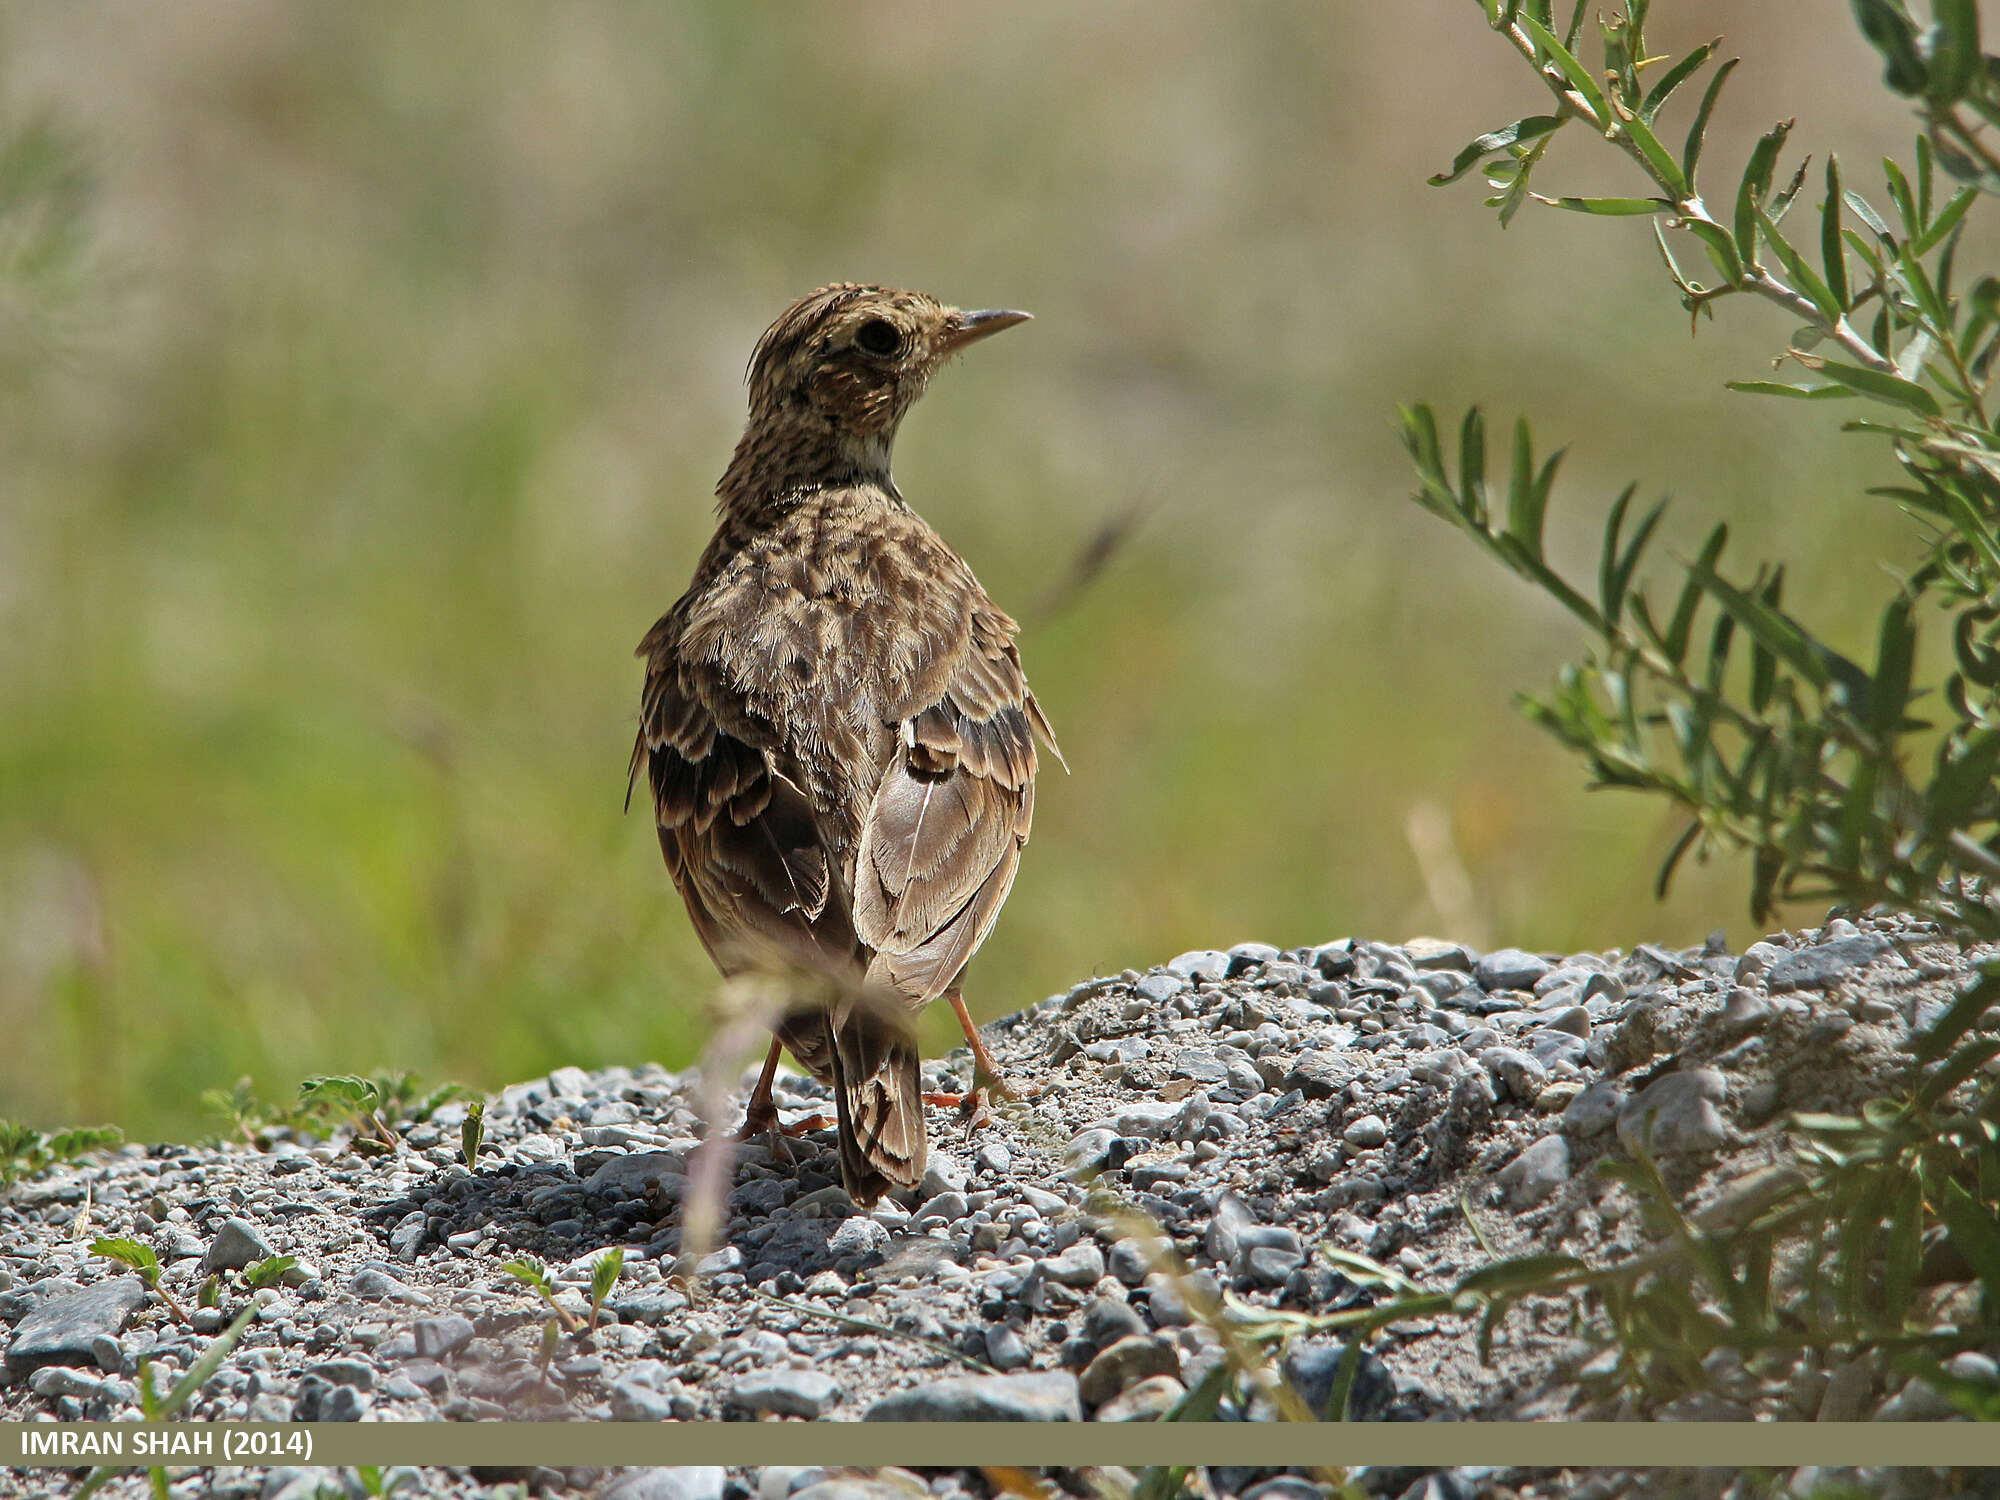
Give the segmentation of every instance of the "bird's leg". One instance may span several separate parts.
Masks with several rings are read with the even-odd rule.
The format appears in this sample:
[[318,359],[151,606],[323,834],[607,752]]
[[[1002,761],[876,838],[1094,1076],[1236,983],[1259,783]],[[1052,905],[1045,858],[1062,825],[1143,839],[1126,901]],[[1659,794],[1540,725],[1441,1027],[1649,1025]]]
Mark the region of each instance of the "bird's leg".
[[818,1113],[788,1126],[782,1125],[772,1098],[774,1081],[782,1043],[774,1038],[757,1082],[746,1105],[745,1119],[735,1138],[739,1142],[750,1141],[761,1135],[766,1137],[774,1154],[787,1162],[794,1159],[785,1140],[786,1136],[798,1136],[832,1125],[834,1121]]
[[972,1051],[974,1062],[973,1088],[962,1094],[931,1094],[925,1096],[926,1102],[959,1109],[969,1131],[990,1122],[992,1097],[1017,1100],[1035,1097],[1041,1089],[1009,1081],[1001,1074],[968,1011],[959,988],[955,986],[945,993]]

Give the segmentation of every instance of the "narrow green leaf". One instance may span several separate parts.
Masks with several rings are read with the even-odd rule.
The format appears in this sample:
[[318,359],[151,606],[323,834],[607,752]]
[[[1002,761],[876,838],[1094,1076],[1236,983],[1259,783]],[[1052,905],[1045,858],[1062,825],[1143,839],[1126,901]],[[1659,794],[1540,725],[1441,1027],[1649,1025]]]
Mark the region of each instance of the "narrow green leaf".
[[1851,692],[1866,683],[1866,676],[1856,665],[1808,635],[1796,622],[1761,599],[1736,587],[1711,569],[1692,563],[1689,571],[1715,599],[1728,618],[1738,622],[1778,658],[1813,685],[1823,690],[1839,683]]
[[1349,1421],[1352,1389],[1358,1374],[1363,1348],[1363,1340],[1358,1331],[1347,1340],[1335,1372],[1326,1413],[1328,1420],[1342,1422]]
[[1584,102],[1596,127],[1602,131],[1609,123],[1611,115],[1601,87],[1588,68],[1581,63],[1564,43],[1556,38],[1546,25],[1531,16],[1522,16],[1521,25],[1542,51],[1555,63]]
[[1909,251],[1916,256],[1926,255],[1939,244],[1964,217],[1978,194],[1978,189],[1968,187],[1958,190],[1922,232],[1910,242]]
[[1882,217],[1859,193],[1850,189],[1843,192],[1843,200],[1850,211],[1887,245],[1893,247],[1896,242],[1896,237]]
[[1731,57],[1721,64],[1709,82],[1684,144],[1682,160],[1684,176],[1692,186],[1695,182],[1697,170],[1711,116],[1724,84],[1741,59]]
[[1710,260],[1726,285],[1735,286],[1742,282],[1744,275],[1743,264],[1737,253],[1734,240],[1730,233],[1719,225],[1699,219],[1682,219],[1681,226],[1701,240]]
[[1674,873],[1686,854],[1696,843],[1702,831],[1699,821],[1691,821],[1669,851],[1656,875],[1654,888],[1656,899],[1664,900],[1668,893]]
[[[1919,1064],[1928,1064],[1940,1058],[1977,1025],[1987,1010],[2000,1003],[2000,963],[1989,960],[1980,966],[1980,976],[1960,994],[1936,1021],[1916,1038],[1911,1049]],[[2000,735],[2000,731],[1987,731],[1991,735]]]
[[1542,540],[1545,515],[1546,489],[1534,480],[1531,430],[1525,418],[1519,418],[1514,427],[1509,488],[1507,535],[1512,538],[1538,563],[1543,557]]
[[1533,1290],[1543,1288],[1560,1277],[1589,1269],[1585,1262],[1573,1256],[1558,1254],[1531,1254],[1501,1261],[1472,1271],[1459,1280],[1455,1289],[1460,1292],[1486,1294],[1518,1289]]
[[1941,410],[1935,397],[1924,387],[1896,375],[1831,360],[1815,360],[1812,365],[1818,372],[1861,394],[1902,406],[1930,417],[1940,417]]
[[1842,197],[1837,158],[1829,152],[1826,167],[1826,195],[1822,210],[1821,250],[1825,284],[1836,306],[1844,312],[1851,300],[1842,235],[1841,212]]
[[1947,1180],[1942,1186],[1938,1206],[1951,1241],[1977,1273],[1989,1299],[2000,1294],[2000,1224],[1996,1224],[1990,1207],[1977,1201],[1957,1181]]
[[1888,0],[1852,0],[1858,25],[1863,35],[1885,59],[1885,83],[1893,91],[1907,96],[1924,92],[1927,84],[1927,71],[1919,55],[1914,28],[1908,18]]
[[1903,222],[1905,239],[1912,238],[1922,230],[1923,222],[1918,213],[1916,200],[1910,189],[1908,181],[1899,164],[1891,158],[1883,158],[1883,165],[1887,190]]
[[1648,125],[1655,120],[1659,112],[1677,88],[1709,59],[1722,41],[1719,37],[1693,50],[1661,76],[1645,97],[1640,110],[1640,116]]
[[1961,1044],[1927,1077],[1915,1097],[1920,1108],[1937,1108],[1947,1096],[1987,1063],[2000,1054],[2000,1038],[1989,1037]]
[[1459,152],[1448,170],[1431,176],[1428,180],[1431,185],[1442,186],[1456,181],[1483,159],[1514,146],[1551,134],[1562,122],[1557,116],[1538,115],[1524,118],[1476,138]]
[[1753,149],[1739,186],[1735,214],[1734,235],[1737,252],[1745,264],[1756,262],[1756,239],[1758,219],[1768,193],[1777,157],[1794,123],[1788,120],[1780,123],[1761,138]]
[[1675,212],[1676,206],[1671,200],[1656,198],[1589,197],[1566,196],[1553,198],[1532,192],[1529,196],[1539,203],[1571,211],[1602,216],[1637,216]]
[[1878,634],[1878,653],[1868,702],[1868,727],[1887,746],[1899,732],[1905,720],[1911,681],[1916,634],[1911,616],[1912,600],[1906,595],[1897,595],[1884,610]]
[[1803,257],[1780,232],[1775,221],[1759,207],[1755,215],[1766,240],[1798,287],[1813,303],[1831,327],[1838,323],[1845,311],[1844,304],[1836,300],[1827,284],[1815,273]]
[[1933,150],[1928,135],[1920,135],[1916,138],[1915,149],[1918,170],[1917,181],[1918,224],[1925,227],[1931,222],[1934,181],[1934,163]]
[[[1950,741],[1940,747],[1937,766],[1927,794],[1929,824],[1937,831],[1966,827],[1983,798],[1989,797],[1996,772],[2000,772],[2000,728],[1989,728],[1978,732],[1962,745],[1954,747]],[[1996,980],[1995,1000],[2000,1000],[2000,980]]]
[[1677,202],[1690,196],[1690,186],[1681,166],[1658,138],[1644,118],[1633,118],[1623,121],[1623,127],[1652,170],[1656,179]]
[[1732,380],[1725,382],[1726,388],[1740,392],[1809,400],[1850,399],[1857,393],[1839,385],[1806,386],[1766,380]]
[[1483,526],[1490,512],[1486,472],[1485,428],[1482,412],[1476,406],[1468,409],[1461,426],[1459,488],[1466,513]]
[[1217,1363],[1203,1378],[1162,1420],[1174,1422],[1204,1422],[1213,1420],[1223,1397],[1227,1393],[1231,1370],[1227,1360]]
[[1712,574],[1727,541],[1728,531],[1726,523],[1718,523],[1710,532],[1701,549],[1694,568],[1689,570],[1663,641],[1662,646],[1671,661],[1678,667],[1685,657],[1693,622],[1702,594],[1699,574]]
[[175,1415],[213,1377],[259,1310],[254,1299],[206,1349],[164,1399],[158,1416],[163,1418]]

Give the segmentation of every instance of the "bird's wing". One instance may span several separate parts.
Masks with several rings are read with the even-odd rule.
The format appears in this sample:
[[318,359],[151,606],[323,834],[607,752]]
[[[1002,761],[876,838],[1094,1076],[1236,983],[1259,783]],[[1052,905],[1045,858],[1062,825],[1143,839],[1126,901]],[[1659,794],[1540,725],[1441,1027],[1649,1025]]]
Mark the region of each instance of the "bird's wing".
[[916,1000],[928,1000],[947,990],[988,934],[1012,883],[1032,821],[1037,733],[1055,750],[1050,728],[1026,682],[1013,641],[1014,622],[977,594],[956,644],[908,699],[890,710],[898,736],[863,822],[854,877],[853,917],[856,934],[874,953],[867,976]]
[[852,963],[856,950],[851,922],[834,886],[832,865],[811,800],[775,763],[776,732],[743,709],[718,668],[681,650],[687,622],[679,609],[660,620],[638,650],[648,663],[641,718],[630,771],[634,781],[643,765],[653,796],[659,836],[666,863],[706,950],[726,974],[774,959],[825,966]]

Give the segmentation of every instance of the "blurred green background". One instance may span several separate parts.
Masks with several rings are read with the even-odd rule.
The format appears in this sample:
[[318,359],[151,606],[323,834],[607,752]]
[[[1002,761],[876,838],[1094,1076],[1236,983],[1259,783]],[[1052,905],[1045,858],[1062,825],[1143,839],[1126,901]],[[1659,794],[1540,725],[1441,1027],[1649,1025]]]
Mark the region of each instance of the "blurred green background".
[[[1572,626],[1415,506],[1392,415],[1399,399],[1531,415],[1544,442],[1574,444],[1551,526],[1561,561],[1589,567],[1605,502],[1628,477],[1681,495],[1669,530],[1683,542],[1726,514],[1751,555],[1791,558],[1794,602],[1838,644],[1858,644],[1905,525],[1858,490],[1875,475],[1823,411],[1729,394],[1791,331],[1774,309],[1734,302],[1693,341],[1640,222],[1526,211],[1503,236],[1474,178],[1442,192],[1424,183],[1468,138],[1546,102],[1469,0],[1256,5],[296,5],[197,3],[0,6],[0,134],[52,118],[92,173],[90,244],[60,308],[10,308],[0,424],[0,1113],[47,1124],[108,1118],[140,1136],[208,1131],[198,1094],[247,1073],[278,1100],[305,1074],[395,1067],[490,1087],[564,1063],[691,1059],[714,987],[640,812],[620,815],[644,631],[680,591],[710,527],[710,491],[740,429],[747,350],[787,300],[834,278],[914,285],[967,305],[1026,306],[1038,320],[953,366],[904,428],[898,481],[1025,625],[1023,653],[1072,767],[1047,777],[1020,882],[968,986],[983,1015],[1194,946],[1434,934],[1553,950],[1748,935],[1741,870],[1691,867],[1664,907],[1650,882],[1677,828],[1646,803],[1582,791],[1580,771],[1509,706],[1579,647]],[[1783,115],[1868,191],[1913,130],[1841,10],[1661,1],[1651,34],[1677,50],[1723,30],[1743,57],[1708,155],[1732,179],[1753,136]],[[1079,548],[1128,506],[1148,517],[1092,589],[1044,612]],[[1540,181],[1553,191],[1633,191],[1613,155],[1564,138]]]

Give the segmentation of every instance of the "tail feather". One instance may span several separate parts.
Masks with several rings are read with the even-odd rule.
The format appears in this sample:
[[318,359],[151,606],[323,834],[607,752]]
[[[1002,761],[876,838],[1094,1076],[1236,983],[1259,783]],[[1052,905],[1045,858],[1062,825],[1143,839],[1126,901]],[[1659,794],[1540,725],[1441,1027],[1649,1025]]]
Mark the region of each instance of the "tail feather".
[[889,1190],[917,1187],[926,1169],[927,1145],[922,1109],[919,1055],[913,1037],[895,1020],[858,1006],[832,1022],[832,1088],[837,1108],[839,1149],[844,1187],[858,1204],[870,1205]]

